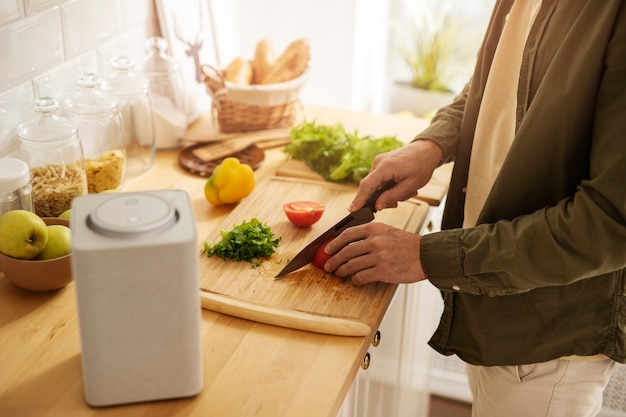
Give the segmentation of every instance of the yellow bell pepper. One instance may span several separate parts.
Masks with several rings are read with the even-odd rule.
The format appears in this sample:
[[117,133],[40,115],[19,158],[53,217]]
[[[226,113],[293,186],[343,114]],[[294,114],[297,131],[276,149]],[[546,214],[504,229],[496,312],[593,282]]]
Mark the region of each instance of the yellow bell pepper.
[[239,159],[232,157],[227,157],[214,170],[211,176],[207,181],[205,185],[204,192],[206,199],[212,204],[216,206],[225,204],[234,203],[239,201],[251,193],[255,186],[254,172],[250,165],[240,163]]

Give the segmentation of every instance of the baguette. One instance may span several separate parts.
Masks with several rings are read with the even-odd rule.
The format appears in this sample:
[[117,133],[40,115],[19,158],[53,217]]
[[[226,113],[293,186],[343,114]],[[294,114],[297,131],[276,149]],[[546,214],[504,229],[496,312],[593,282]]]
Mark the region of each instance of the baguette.
[[252,64],[248,61],[241,58],[235,58],[228,66],[225,71],[224,77],[226,81],[229,81],[237,84],[248,85],[252,82],[253,73]]
[[253,79],[252,83],[256,84],[260,84],[263,79],[267,74],[276,61],[276,56],[273,45],[269,40],[262,40],[257,43],[255,51],[254,59],[252,63],[253,71]]
[[291,43],[277,60],[265,77],[261,80],[261,84],[268,84],[284,82],[296,78],[302,74],[308,63],[310,56],[310,43],[308,39],[302,38]]

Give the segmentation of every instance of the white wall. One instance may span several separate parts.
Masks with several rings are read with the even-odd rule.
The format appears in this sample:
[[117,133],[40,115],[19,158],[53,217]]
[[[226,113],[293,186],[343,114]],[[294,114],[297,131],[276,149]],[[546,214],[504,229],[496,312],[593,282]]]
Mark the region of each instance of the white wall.
[[46,95],[59,96],[80,73],[86,71],[101,72],[113,55],[124,54],[132,56],[142,56],[145,38],[159,33],[157,17],[152,0],[2,0],[0,7],[0,93],[0,156],[9,154],[17,144],[15,129],[17,124],[32,117],[32,102],[35,96]]

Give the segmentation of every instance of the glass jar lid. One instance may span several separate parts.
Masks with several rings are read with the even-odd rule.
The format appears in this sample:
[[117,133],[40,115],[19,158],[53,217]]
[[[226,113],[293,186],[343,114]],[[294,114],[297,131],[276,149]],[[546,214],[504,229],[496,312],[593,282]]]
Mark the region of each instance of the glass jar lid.
[[169,75],[178,71],[180,66],[177,61],[167,54],[168,44],[167,40],[161,37],[152,37],[146,40],[146,55],[142,64],[143,71],[149,76]]
[[33,142],[47,142],[51,143],[64,141],[76,136],[78,130],[76,126],[68,121],[56,115],[58,107],[58,102],[53,98],[45,96],[35,99],[35,104],[34,109],[39,114],[30,122],[18,125],[18,135],[20,139]]
[[84,73],[78,77],[79,91],[63,99],[62,104],[63,110],[68,113],[85,116],[95,116],[104,114],[108,115],[116,110],[116,101],[111,97],[98,89],[102,82],[100,76],[95,73]]
[[113,70],[109,77],[105,79],[101,86],[102,90],[116,97],[134,97],[147,94],[149,83],[148,79],[134,70],[134,63],[128,56],[116,56],[111,59],[111,63]]

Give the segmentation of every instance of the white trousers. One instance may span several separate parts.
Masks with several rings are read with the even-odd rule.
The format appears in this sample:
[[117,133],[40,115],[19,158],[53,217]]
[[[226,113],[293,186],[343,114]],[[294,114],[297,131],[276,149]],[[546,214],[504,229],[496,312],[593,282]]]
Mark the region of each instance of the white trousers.
[[542,363],[514,366],[494,366],[490,367],[467,365],[467,374],[473,396],[472,417],[595,417],[602,408],[603,392],[609,381],[615,362],[609,359],[587,361],[558,359]]

